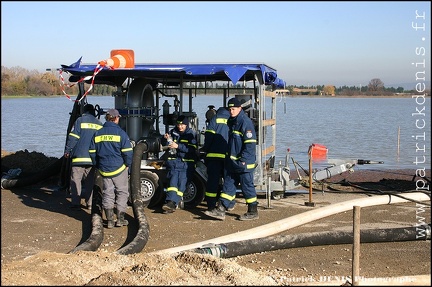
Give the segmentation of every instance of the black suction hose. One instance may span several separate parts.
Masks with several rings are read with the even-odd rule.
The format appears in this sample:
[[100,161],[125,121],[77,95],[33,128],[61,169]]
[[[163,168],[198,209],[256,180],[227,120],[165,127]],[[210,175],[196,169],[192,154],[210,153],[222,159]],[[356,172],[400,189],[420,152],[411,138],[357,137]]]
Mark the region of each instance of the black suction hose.
[[[273,236],[233,242],[188,250],[189,251],[202,254],[210,254],[217,257],[224,258],[228,258],[242,255],[282,249],[315,246],[342,244],[349,244],[353,243],[353,236],[352,232],[335,231],[337,232],[318,232],[279,236]],[[389,229],[366,229],[360,231],[360,237],[361,243],[388,242],[423,240],[430,240],[431,224],[414,227],[410,227]]]
[[[130,181],[131,191],[132,205],[135,219],[137,218],[139,227],[136,235],[130,243],[116,251],[117,254],[126,255],[140,252],[144,248],[148,241],[149,235],[149,226],[144,211],[145,206],[142,199],[139,195],[141,162],[142,154],[149,148],[145,142],[139,142],[134,149],[133,159],[131,169]],[[84,242],[73,249],[70,253],[83,250],[86,251],[96,251],[102,243],[104,235],[103,228],[102,209],[102,178],[97,171],[95,184],[93,190],[92,215],[92,231],[90,237]]]
[[134,149],[133,158],[130,174],[130,189],[134,216],[137,220],[139,225],[137,233],[134,239],[127,245],[116,251],[117,254],[125,255],[140,252],[144,248],[148,241],[149,235],[149,225],[146,216],[144,212],[145,206],[143,200],[141,196],[139,196],[139,191],[141,187],[140,183],[140,179],[141,161],[143,153],[148,150],[148,146],[146,142],[141,141],[137,143]]
[[92,212],[91,214],[92,218],[92,231],[90,237],[84,242],[76,247],[68,253],[73,253],[77,251],[95,251],[99,248],[102,243],[104,236],[103,224],[102,213],[102,191],[103,183],[102,178],[99,172],[100,171],[96,171],[95,179],[95,183],[93,187]]
[[58,174],[60,169],[61,168],[64,157],[63,157],[58,160],[43,170],[36,173],[23,178],[10,179],[4,178],[1,179],[1,188],[4,189],[8,189],[16,187],[21,187],[31,185],[42,181],[50,177]]

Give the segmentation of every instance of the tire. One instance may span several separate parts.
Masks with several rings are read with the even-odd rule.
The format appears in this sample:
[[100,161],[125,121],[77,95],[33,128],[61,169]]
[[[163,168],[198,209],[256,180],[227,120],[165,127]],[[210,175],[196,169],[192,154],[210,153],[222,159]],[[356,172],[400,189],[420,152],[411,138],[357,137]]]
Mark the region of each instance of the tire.
[[151,202],[153,197],[157,195],[158,197],[161,193],[160,190],[160,186],[159,179],[158,175],[152,172],[146,171],[141,171],[140,176],[138,195],[141,197],[145,207],[150,205]]
[[184,209],[193,208],[199,205],[204,200],[205,194],[205,183],[197,173],[195,173],[193,179],[187,186],[186,190],[183,195]]

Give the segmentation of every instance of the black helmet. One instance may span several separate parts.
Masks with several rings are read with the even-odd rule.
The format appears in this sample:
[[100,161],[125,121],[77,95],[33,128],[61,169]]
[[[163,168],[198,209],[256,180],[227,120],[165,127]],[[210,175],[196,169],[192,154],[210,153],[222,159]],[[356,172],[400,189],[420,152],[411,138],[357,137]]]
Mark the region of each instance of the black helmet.
[[95,116],[95,109],[93,105],[91,104],[87,104],[84,106],[83,113],[88,113],[94,116]]

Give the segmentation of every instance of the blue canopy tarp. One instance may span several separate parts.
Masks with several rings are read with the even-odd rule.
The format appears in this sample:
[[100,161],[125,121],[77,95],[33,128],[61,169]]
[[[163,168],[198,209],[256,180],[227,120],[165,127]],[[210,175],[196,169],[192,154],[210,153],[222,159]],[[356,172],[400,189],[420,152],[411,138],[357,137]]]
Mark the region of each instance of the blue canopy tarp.
[[[277,77],[277,71],[274,69],[264,64],[243,64],[233,63],[231,64],[135,64],[135,68],[124,68],[112,69],[108,67],[104,67],[99,72],[96,78],[101,83],[110,83],[115,84],[122,83],[127,77],[144,77],[158,82],[185,81],[231,81],[234,85],[239,81],[250,81],[255,80],[257,75],[261,84],[272,85],[276,85],[284,88],[285,82]],[[61,65],[61,69],[76,77],[71,77],[70,81],[76,81],[80,78],[92,75],[99,66],[94,64],[81,64],[82,56],[78,61],[70,65]]]

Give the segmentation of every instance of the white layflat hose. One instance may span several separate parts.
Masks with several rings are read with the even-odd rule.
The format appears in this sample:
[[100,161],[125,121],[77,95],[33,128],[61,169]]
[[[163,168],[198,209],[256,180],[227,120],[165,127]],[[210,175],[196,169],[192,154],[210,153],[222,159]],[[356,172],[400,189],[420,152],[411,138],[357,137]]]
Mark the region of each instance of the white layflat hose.
[[352,209],[355,206],[365,207],[372,206],[406,202],[411,200],[418,201],[425,201],[430,200],[430,196],[424,193],[418,192],[414,192],[412,193],[398,193],[404,198],[394,195],[376,195],[365,198],[354,199],[334,204],[305,212],[257,227],[219,237],[204,241],[182,246],[170,248],[152,252],[154,254],[165,254],[176,253],[197,248],[201,248],[209,244],[218,244],[265,237],[276,234],[312,221]]

